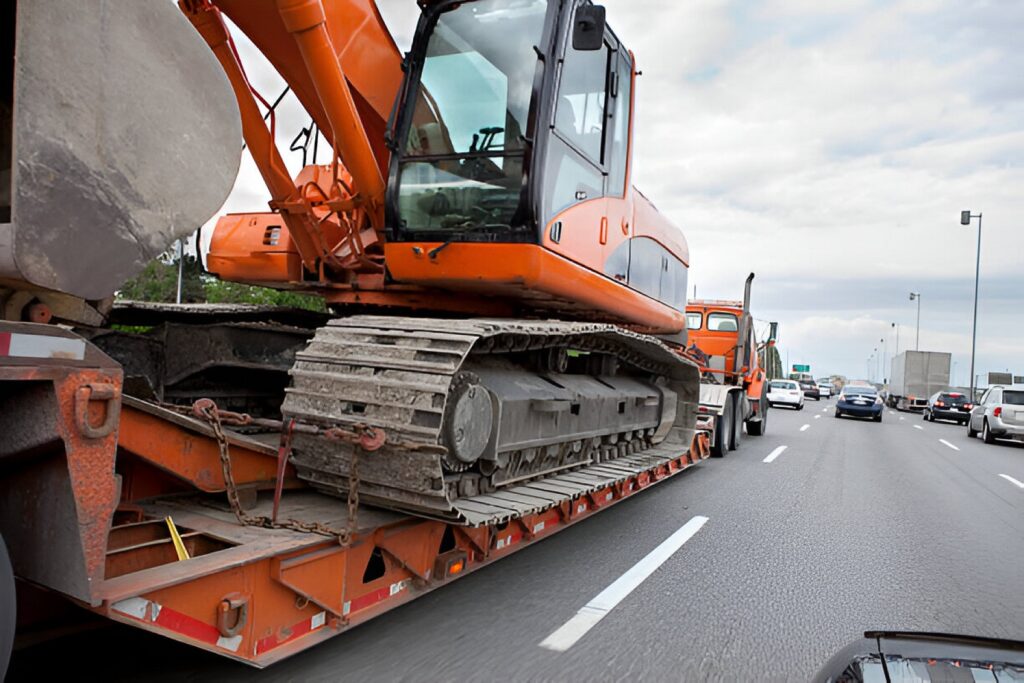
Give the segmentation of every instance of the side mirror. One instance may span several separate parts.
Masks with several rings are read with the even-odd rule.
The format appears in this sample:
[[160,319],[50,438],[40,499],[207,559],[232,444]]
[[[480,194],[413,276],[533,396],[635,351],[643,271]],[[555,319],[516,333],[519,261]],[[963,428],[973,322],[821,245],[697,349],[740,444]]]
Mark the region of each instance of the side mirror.
[[599,50],[603,47],[603,43],[606,21],[605,7],[596,5],[583,5],[577,8],[574,20],[572,42],[573,49],[581,51],[592,51]]

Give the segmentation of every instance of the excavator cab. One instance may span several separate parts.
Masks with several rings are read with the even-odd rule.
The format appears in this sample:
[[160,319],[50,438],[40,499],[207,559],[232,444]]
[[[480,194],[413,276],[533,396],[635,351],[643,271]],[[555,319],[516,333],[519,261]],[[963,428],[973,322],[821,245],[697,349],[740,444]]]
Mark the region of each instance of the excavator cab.
[[630,183],[634,57],[605,22],[603,8],[584,2],[477,0],[473,2],[445,2],[426,8],[418,25],[399,102],[388,186],[386,263],[395,281],[502,294],[582,315],[595,311],[667,334],[681,330],[688,254],[684,238]]

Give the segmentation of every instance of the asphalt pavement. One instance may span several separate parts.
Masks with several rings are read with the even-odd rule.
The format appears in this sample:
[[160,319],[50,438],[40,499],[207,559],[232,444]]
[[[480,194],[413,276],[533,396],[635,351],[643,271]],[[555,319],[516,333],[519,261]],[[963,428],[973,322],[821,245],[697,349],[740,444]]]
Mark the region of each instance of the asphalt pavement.
[[45,680],[75,662],[81,676],[106,680],[195,681],[365,681],[726,680],[806,680],[835,652],[870,629],[940,631],[1024,640],[1024,447],[1010,443],[986,445],[955,424],[923,422],[920,415],[885,411],[883,423],[833,417],[833,401],[809,401],[804,410],[772,409],[766,436],[744,438],[739,451],[704,463],[548,539],[262,672],[131,628],[112,625],[17,651],[8,680]]

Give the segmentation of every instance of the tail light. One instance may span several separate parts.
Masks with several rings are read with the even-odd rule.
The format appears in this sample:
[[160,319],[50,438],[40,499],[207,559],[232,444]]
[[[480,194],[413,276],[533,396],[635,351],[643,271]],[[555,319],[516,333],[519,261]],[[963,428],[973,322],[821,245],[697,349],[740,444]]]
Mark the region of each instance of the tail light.
[[936,401],[935,406],[938,407],[944,407],[945,405],[946,404],[942,401]]
[[967,410],[972,410],[974,406],[970,403],[966,403],[962,406]]
[[994,418],[995,417],[1000,417],[1002,412],[1002,408],[1001,406],[997,406],[993,411]]

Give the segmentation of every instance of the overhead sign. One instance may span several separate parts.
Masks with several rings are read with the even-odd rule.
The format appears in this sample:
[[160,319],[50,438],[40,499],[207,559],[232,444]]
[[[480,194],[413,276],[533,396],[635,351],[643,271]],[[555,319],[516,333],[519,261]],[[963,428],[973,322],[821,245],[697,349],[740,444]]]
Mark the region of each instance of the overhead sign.
[[791,367],[793,372],[810,372],[810,366],[802,364],[795,364]]
[[1011,373],[997,372],[988,372],[988,385],[1004,385],[1013,383],[1013,377]]

